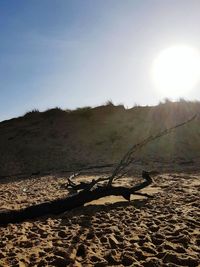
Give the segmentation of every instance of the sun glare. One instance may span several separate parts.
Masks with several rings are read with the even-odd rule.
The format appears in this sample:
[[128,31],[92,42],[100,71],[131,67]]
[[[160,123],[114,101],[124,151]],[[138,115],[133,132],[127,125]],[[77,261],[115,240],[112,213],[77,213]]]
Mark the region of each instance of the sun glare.
[[153,62],[152,71],[152,77],[157,89],[162,96],[169,97],[173,99],[179,97],[183,97],[187,93],[194,88],[196,84],[200,81],[200,53],[196,49],[186,46],[176,46],[170,47],[162,51]]

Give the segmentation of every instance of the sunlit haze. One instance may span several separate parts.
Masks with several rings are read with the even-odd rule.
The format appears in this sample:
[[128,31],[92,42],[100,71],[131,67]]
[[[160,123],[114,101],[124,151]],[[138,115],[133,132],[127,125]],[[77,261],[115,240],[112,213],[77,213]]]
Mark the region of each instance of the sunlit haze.
[[200,53],[192,47],[183,46],[179,45],[179,46],[170,47],[162,51],[156,58],[153,63],[152,70],[152,77],[155,83],[155,85],[159,92],[163,94],[163,96],[167,96],[170,98],[175,99],[190,92],[200,80]]
[[13,1],[1,0],[0,5],[0,21],[1,31],[0,54],[0,121],[21,115],[34,108],[41,110],[58,106],[64,109],[75,109],[76,107],[100,105],[111,99],[115,105],[122,103],[127,107],[131,107],[136,104],[143,105],[155,105],[166,97],[173,99],[182,98],[189,100],[200,100],[199,64],[200,38],[200,2],[195,0],[187,1],[172,0],[166,1],[148,0],[144,1],[122,0],[84,0],[69,1],[61,0],[57,1],[51,0],[23,0]]

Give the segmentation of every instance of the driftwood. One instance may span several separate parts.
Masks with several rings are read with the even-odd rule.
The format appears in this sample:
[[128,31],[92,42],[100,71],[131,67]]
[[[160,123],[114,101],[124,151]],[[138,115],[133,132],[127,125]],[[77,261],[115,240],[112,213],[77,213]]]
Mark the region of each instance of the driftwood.
[[[101,186],[91,190],[91,188],[87,187],[83,190],[82,190],[75,194],[63,199],[60,199],[45,203],[43,203],[25,208],[25,209],[9,211],[10,212],[4,212],[0,213],[0,225],[6,225],[9,223],[15,223],[20,222],[42,216],[52,214],[59,214],[64,212],[81,206],[91,201],[104,197],[112,195],[119,196],[123,196],[126,200],[130,200],[130,196],[136,192],[151,184],[153,179],[149,176],[147,172],[143,172],[144,182],[134,186],[130,188],[119,186],[113,187],[115,186]],[[141,194],[139,195],[148,196],[145,194]]]
[[[15,223],[30,219],[33,219],[42,216],[52,214],[59,214],[72,209],[82,206],[86,203],[103,197],[112,195],[124,197],[126,200],[130,200],[131,194],[136,194],[144,196],[149,197],[149,195],[138,192],[140,190],[146,187],[152,183],[152,180],[148,172],[143,171],[142,174],[144,181],[132,187],[117,186],[113,186],[113,181],[118,179],[124,176],[127,172],[127,167],[133,162],[134,158],[134,153],[144,146],[148,143],[156,139],[168,134],[175,129],[184,125],[194,120],[196,116],[193,116],[192,118],[184,122],[174,126],[161,132],[154,136],[149,137],[143,141],[131,147],[129,151],[127,152],[114,170],[111,176],[104,178],[93,179],[91,182],[85,183],[81,183],[77,184],[68,179],[68,187],[74,188],[78,192],[65,198],[52,201],[35,205],[19,210],[6,211],[0,212],[0,225],[6,225],[9,223]],[[107,183],[102,186],[102,182]]]

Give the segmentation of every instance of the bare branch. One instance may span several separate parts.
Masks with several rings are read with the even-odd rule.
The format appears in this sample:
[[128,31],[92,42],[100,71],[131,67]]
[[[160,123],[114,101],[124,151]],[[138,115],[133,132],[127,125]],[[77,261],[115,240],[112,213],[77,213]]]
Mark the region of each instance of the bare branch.
[[136,144],[131,147],[128,151],[123,157],[117,166],[114,170],[112,174],[108,179],[109,180],[108,184],[110,187],[114,179],[118,179],[116,177],[129,165],[132,163],[133,158],[133,154],[149,143],[168,134],[169,134],[174,130],[189,123],[194,120],[197,116],[196,114],[188,120],[176,125],[162,131],[152,136],[150,136],[143,140],[143,141]]

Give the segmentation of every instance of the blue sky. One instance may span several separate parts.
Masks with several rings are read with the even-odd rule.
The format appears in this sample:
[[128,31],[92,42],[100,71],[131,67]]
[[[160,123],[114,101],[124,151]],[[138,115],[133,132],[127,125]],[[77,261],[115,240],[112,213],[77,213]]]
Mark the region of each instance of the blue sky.
[[[136,103],[143,105],[154,105],[165,96],[158,93],[155,89],[150,76],[152,61],[161,50],[175,44],[186,44],[200,49],[200,1],[170,0],[166,1],[152,0],[28,0],[0,0],[0,27],[1,31],[0,48],[0,121],[21,115],[34,108],[41,110],[58,106],[66,109],[89,105],[93,106],[102,104],[111,99],[116,104],[122,103],[126,106],[132,106]],[[200,99],[199,90],[197,86],[189,94],[181,96],[190,99]]]

